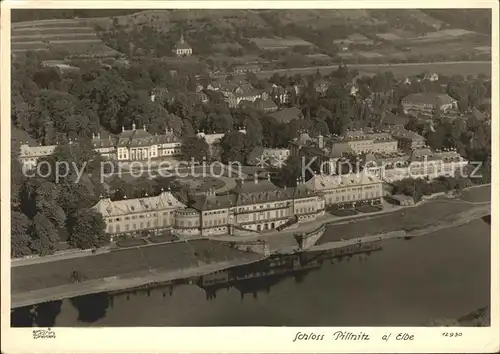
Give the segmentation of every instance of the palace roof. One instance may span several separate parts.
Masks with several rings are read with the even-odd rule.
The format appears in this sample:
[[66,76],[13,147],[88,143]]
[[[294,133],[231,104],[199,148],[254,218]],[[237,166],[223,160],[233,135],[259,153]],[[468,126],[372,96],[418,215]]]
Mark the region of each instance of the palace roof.
[[124,215],[134,213],[151,212],[168,209],[174,209],[183,208],[186,206],[178,200],[169,192],[163,192],[157,196],[122,200],[116,201],[112,201],[108,198],[101,200],[92,208],[103,215],[103,217],[111,217]]
[[339,188],[343,188],[351,186],[358,186],[369,185],[378,183],[382,183],[381,180],[367,173],[362,172],[360,173],[353,173],[341,175],[325,175],[319,174],[315,175],[309,180],[304,184],[309,188],[314,191],[320,191]]

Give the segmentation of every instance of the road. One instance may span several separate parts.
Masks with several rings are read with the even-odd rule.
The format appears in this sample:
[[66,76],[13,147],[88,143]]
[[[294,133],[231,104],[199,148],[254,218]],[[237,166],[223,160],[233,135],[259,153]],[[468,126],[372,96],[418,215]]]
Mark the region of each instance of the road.
[[[452,65],[491,65],[491,62],[487,61],[469,61],[465,62],[459,61],[448,61],[446,62],[437,62],[415,63],[405,63],[383,64],[347,64],[351,68],[361,69],[380,68],[387,68],[387,70],[394,68],[405,68],[429,66],[442,66],[444,67]],[[320,71],[329,70],[335,70],[338,68],[338,64],[333,65],[323,66],[317,66],[302,68],[276,69],[272,70],[264,70],[255,74],[259,77],[269,77],[276,73],[279,74],[302,74],[313,73],[319,69]],[[217,75],[212,78],[223,78],[227,75]],[[460,75],[460,72],[456,73]]]

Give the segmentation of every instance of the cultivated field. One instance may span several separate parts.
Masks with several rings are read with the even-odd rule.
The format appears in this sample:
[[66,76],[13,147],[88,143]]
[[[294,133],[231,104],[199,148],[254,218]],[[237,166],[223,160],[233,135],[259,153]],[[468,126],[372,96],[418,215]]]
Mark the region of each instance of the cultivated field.
[[[476,76],[480,74],[485,74],[491,77],[491,62],[484,61],[470,62],[446,62],[424,63],[379,64],[349,64],[349,68],[355,68],[361,72],[372,73],[392,71],[396,78],[404,78],[408,76],[412,76],[421,74],[425,72],[435,72],[439,74],[447,76],[460,75],[471,75]],[[270,77],[275,73],[282,75],[292,75],[297,74],[306,75],[315,74],[318,69],[321,75],[328,75],[337,69],[337,64],[329,66],[289,69],[283,69],[264,71],[256,74],[260,77]]]
[[113,56],[119,54],[117,51],[106,46],[97,35],[93,27],[82,20],[51,20],[24,22],[12,24],[11,39],[13,53],[20,53],[30,51],[60,50],[75,55],[88,53],[92,54]]

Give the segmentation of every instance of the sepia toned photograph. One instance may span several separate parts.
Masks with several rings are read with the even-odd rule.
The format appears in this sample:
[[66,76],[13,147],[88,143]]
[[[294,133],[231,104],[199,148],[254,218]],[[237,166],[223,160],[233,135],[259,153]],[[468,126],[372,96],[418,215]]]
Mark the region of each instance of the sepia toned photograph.
[[[238,326],[355,327],[336,336],[343,340],[364,340],[357,327],[455,327],[491,327],[492,167],[494,116],[492,86],[492,10],[487,8],[316,9],[67,9],[11,9],[10,14],[10,154],[2,149],[2,163],[10,157],[10,214],[2,208],[2,221],[10,215],[10,326],[14,328],[46,328],[32,335],[51,339],[62,327],[234,327]],[[295,331],[289,342],[321,339]]]

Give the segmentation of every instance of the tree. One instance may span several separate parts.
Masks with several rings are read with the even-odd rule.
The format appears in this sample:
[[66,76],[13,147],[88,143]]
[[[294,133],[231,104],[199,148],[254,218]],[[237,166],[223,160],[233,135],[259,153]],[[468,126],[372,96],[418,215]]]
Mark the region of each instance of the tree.
[[40,255],[43,256],[51,254],[57,249],[57,245],[60,240],[56,229],[47,217],[40,213],[39,213],[34,216],[32,224],[29,233],[31,237],[30,248]]
[[69,243],[74,247],[82,249],[87,249],[100,247],[109,244],[110,239],[108,234],[105,231],[105,223],[101,214],[89,209],[83,209],[71,214],[68,219]]
[[222,162],[226,163],[237,162],[244,162],[246,156],[249,151],[247,151],[247,146],[245,143],[246,137],[244,133],[238,132],[231,132],[223,136],[220,144],[222,151],[221,156]]
[[209,158],[209,146],[205,140],[205,139],[198,137],[192,137],[183,139],[182,152],[182,159],[185,161],[191,161],[191,158],[198,162],[203,162],[203,160]]
[[292,187],[297,185],[297,179],[302,177],[302,158],[298,157],[290,156],[286,161],[284,165],[279,169],[278,174],[278,182],[280,185]]
[[30,225],[30,221],[27,216],[21,213],[16,211],[11,211],[11,257],[20,257],[28,255],[32,253],[29,246],[30,239],[27,233],[28,229]]

